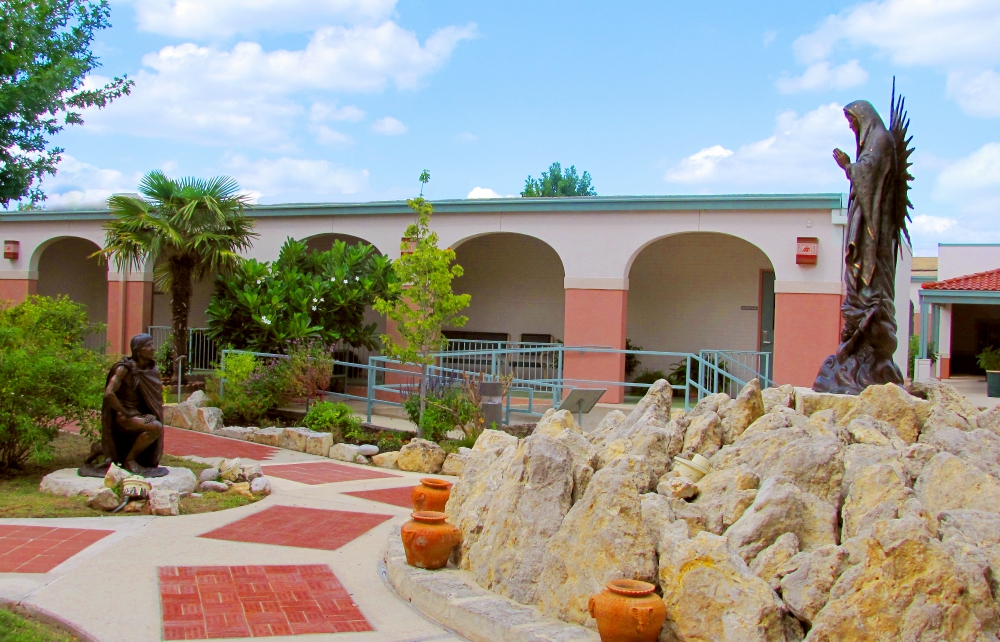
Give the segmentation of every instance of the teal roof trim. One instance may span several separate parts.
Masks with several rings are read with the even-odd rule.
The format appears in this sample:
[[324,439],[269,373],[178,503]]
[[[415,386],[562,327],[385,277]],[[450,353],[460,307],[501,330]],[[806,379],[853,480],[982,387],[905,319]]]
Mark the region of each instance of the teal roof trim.
[[[464,214],[487,213],[532,213],[618,211],[628,212],[641,211],[754,210],[781,210],[792,211],[841,209],[843,196],[837,192],[816,194],[733,195],[667,196],[620,196],[598,197],[465,199],[431,201],[436,213]],[[248,208],[248,214],[254,217],[399,215],[408,215],[412,212],[404,200],[361,203],[307,203],[256,205]],[[0,214],[0,221],[54,221],[107,220],[111,213],[106,210],[91,210],[16,212]]]
[[919,293],[919,303],[938,304],[962,304],[985,305],[1000,305],[1000,291],[956,290],[925,290],[921,289]]

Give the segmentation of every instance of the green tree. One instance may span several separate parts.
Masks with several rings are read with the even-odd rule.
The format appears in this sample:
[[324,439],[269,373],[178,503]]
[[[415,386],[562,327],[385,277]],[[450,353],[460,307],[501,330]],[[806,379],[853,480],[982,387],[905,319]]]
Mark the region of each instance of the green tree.
[[467,317],[457,314],[469,305],[471,297],[467,294],[457,295],[452,292],[452,280],[464,274],[461,266],[454,264],[456,256],[452,249],[438,247],[439,236],[429,228],[433,207],[421,197],[406,201],[417,216],[417,221],[406,228],[406,236],[401,245],[402,257],[393,264],[398,281],[391,287],[392,299],[379,298],[374,306],[376,310],[396,322],[400,341],[388,335],[382,335],[383,353],[390,358],[420,366],[419,407],[418,437],[423,437],[422,420],[426,407],[428,366],[434,363],[433,354],[447,347],[447,339],[442,332],[443,326],[462,327],[467,321]]
[[247,199],[232,178],[223,176],[206,180],[188,177],[173,181],[156,169],[144,176],[139,185],[140,197],[119,195],[109,198],[109,206],[115,217],[107,224],[105,249],[97,254],[114,262],[119,271],[142,269],[149,260],[165,259],[154,271],[154,278],[159,288],[171,291],[173,357],[187,356],[188,318],[193,279],[201,279],[211,272],[228,273],[242,263],[240,252],[249,249],[256,234],[252,232],[254,221],[243,214]]
[[396,281],[391,261],[366,244],[349,245],[336,240],[330,250],[307,252],[306,243],[289,238],[281,249],[278,260],[272,263],[246,260],[229,274],[217,277],[215,293],[207,310],[209,333],[219,344],[261,352],[286,353],[293,342],[319,341],[327,346],[342,342],[357,347],[376,348],[376,324],[364,324],[365,309],[379,297],[388,298],[390,284]]
[[535,179],[530,175],[526,178],[525,186],[521,193],[521,197],[559,197],[582,196],[596,196],[596,192],[591,185],[591,175],[585,170],[581,176],[578,175],[575,166],[571,166],[564,174],[560,163],[554,161],[548,171],[543,171],[540,179]]
[[62,130],[65,125],[82,124],[80,110],[90,107],[102,108],[115,99],[130,92],[133,82],[124,75],[97,89],[82,89],[85,77],[101,65],[89,49],[96,31],[109,27],[110,7],[106,0],[5,0],[0,5],[0,140],[0,203],[6,208],[11,202],[26,198],[33,204],[45,198],[41,188],[35,184],[46,174],[54,174],[63,150],[57,147],[47,149],[47,139]]

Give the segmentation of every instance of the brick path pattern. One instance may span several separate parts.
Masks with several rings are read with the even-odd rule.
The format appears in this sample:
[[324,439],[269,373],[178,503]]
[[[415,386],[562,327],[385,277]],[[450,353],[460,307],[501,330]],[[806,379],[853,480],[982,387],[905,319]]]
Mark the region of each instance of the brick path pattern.
[[413,509],[413,503],[412,494],[415,486],[407,486],[393,488],[357,491],[345,492],[343,494],[406,508]]
[[246,458],[262,461],[269,459],[279,452],[277,448],[198,432],[170,427],[164,427],[164,452],[171,455],[178,456],[190,455],[204,457]]
[[34,526],[0,525],[0,573],[46,573],[73,556],[114,531],[102,530]]
[[318,462],[316,463],[277,464],[266,465],[263,469],[265,475],[277,477],[305,484],[312,485],[369,479],[390,478],[396,478],[400,476],[371,469],[341,465],[331,462]]
[[224,540],[319,549],[332,551],[352,541],[393,516],[388,515],[286,506],[274,506],[204,534],[199,537]]
[[159,578],[164,640],[179,640],[242,637],[258,637],[323,633],[366,632],[374,630],[329,567],[324,565],[288,566],[233,566],[159,567]]

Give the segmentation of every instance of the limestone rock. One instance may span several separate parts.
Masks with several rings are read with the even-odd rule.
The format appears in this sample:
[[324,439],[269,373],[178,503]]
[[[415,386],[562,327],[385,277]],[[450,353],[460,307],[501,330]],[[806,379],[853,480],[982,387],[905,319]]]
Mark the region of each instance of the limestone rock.
[[680,641],[747,642],[785,642],[784,606],[765,581],[753,574],[741,558],[728,548],[725,538],[703,532],[691,539],[678,540],[659,558],[659,580],[667,610],[667,627]]
[[168,424],[178,428],[191,430],[197,421],[197,416],[198,406],[185,402],[174,405],[172,414],[172,424]]
[[[77,473],[77,468],[69,468],[55,471],[43,477],[39,487],[39,491],[66,497],[82,495],[86,496],[106,485],[104,478],[80,477]],[[147,479],[152,488],[163,488],[175,490],[180,493],[192,492],[197,484],[197,479],[191,469],[178,467],[167,467],[169,472],[167,476]]]
[[169,426],[176,426],[174,415],[176,411],[177,403],[163,403],[162,408],[163,424]]
[[804,416],[797,413],[790,409],[779,407],[763,415],[747,428],[740,436],[740,438],[749,437],[756,434],[784,428],[794,428],[803,430],[809,420]]
[[445,451],[436,443],[419,438],[415,438],[401,448],[396,463],[400,470],[435,474],[439,473],[446,457]]
[[921,433],[920,443],[940,451],[945,451],[957,456],[964,461],[995,477],[1000,478],[1000,436],[988,430],[980,429],[969,431],[953,428],[942,428],[937,430]]
[[219,476],[219,469],[216,467],[212,468],[209,468],[201,471],[198,476],[198,482],[212,481],[216,481]]
[[377,445],[369,444],[363,444],[359,446],[359,454],[367,457],[371,457],[379,453],[379,449]]
[[334,445],[329,449],[328,454],[329,458],[341,461],[350,462],[354,462],[359,453],[359,447],[355,445],[344,443],[339,443]]
[[873,526],[876,521],[896,519],[905,503],[914,492],[907,487],[907,480],[898,468],[886,463],[880,463],[867,466],[859,470],[851,485],[842,510],[842,518],[843,524],[841,540],[845,541],[856,536],[864,530]]
[[190,395],[181,405],[188,405],[197,408],[207,407],[211,401],[207,394],[203,391],[197,390]]
[[763,482],[751,507],[725,532],[731,547],[749,563],[763,550],[773,544],[783,533],[796,533],[802,551],[810,551],[825,545],[837,543],[838,516],[836,508],[812,494],[802,490],[786,477],[773,476]]
[[939,516],[940,520],[939,535],[941,541],[947,544],[959,543],[976,548],[986,559],[991,570],[990,581],[994,596],[1000,594],[1000,515],[994,512],[967,510],[943,511]]
[[286,427],[279,439],[279,446],[290,450],[323,456],[327,456],[333,443],[332,433],[314,431],[307,428],[295,427]]
[[925,421],[922,428],[922,435],[931,435],[938,431],[948,429],[956,429],[962,431],[966,431],[971,430],[970,423],[957,413],[941,405],[933,406],[929,415]]
[[229,486],[228,492],[241,495],[248,498],[252,498],[253,496],[250,489],[250,482],[238,482],[240,483],[235,483]]
[[719,415],[720,410],[726,406],[732,400],[727,393],[716,393],[707,395],[696,404],[687,415],[688,419],[692,419],[708,412],[714,412]]
[[204,481],[199,484],[198,489],[203,492],[228,492],[228,487],[225,483],[217,481],[207,480],[209,481]]
[[545,432],[536,432],[521,443],[505,473],[501,484],[490,501],[484,517],[480,535],[466,551],[471,571],[478,585],[525,604],[534,603],[537,598],[535,582],[543,571],[544,544],[557,532],[571,504],[573,486],[571,454],[565,446]]
[[638,489],[633,475],[619,466],[609,466],[597,472],[583,497],[569,511],[555,535],[547,542],[537,585],[538,605],[543,612],[570,622],[596,627],[596,623],[589,615],[587,605],[590,596],[601,591],[608,581],[618,578],[628,578],[654,582],[656,578],[656,563],[655,546],[643,521]]
[[457,453],[449,453],[446,457],[441,470],[441,474],[446,475],[459,476],[462,474],[463,464],[463,457]]
[[977,415],[976,422],[977,428],[989,430],[996,434],[1000,435],[1000,406],[994,406],[994,407],[981,412]]
[[254,479],[250,482],[250,489],[251,493],[258,495],[262,494],[266,495],[271,493],[271,485],[269,479],[266,477],[262,476]]
[[814,617],[808,639],[812,642],[836,642],[847,640],[996,640],[996,610],[986,578],[987,568],[984,561],[981,567],[971,559],[956,560],[949,545],[939,541],[927,530],[925,522],[915,517],[877,522],[872,536],[865,538],[855,565],[844,571],[831,590],[827,603]]
[[665,497],[655,493],[647,493],[640,496],[640,504],[643,522],[651,539],[655,545],[657,555],[661,554],[667,547],[672,546],[675,539],[689,537],[689,529],[686,522],[676,518],[676,514],[671,507],[671,502]]
[[924,443],[917,443],[908,447],[903,453],[903,465],[911,480],[918,478],[923,468],[940,450],[938,447]]
[[483,530],[486,517],[491,503],[504,481],[504,477],[518,450],[518,440],[510,435],[512,442],[502,449],[503,442],[490,439],[484,443],[483,436],[493,431],[486,430],[479,438],[473,448],[473,453],[466,462],[460,479],[453,487],[445,511],[449,516],[449,521],[458,528],[461,534],[460,542],[453,552],[453,558],[456,564],[464,570],[469,570],[470,566],[467,551],[473,546]]
[[387,469],[398,469],[396,462],[398,455],[398,451],[391,451],[389,452],[381,453],[372,457],[372,462],[374,466]]
[[736,466],[711,472],[701,479],[698,484],[698,496],[693,503],[700,511],[704,518],[705,528],[715,534],[720,535],[740,518],[743,514],[754,502],[759,484],[759,478],[748,466]]
[[661,416],[663,420],[660,425],[670,420],[672,398],[673,392],[669,383],[664,379],[656,381],[647,391],[643,398],[638,402],[636,406],[627,416],[620,429],[626,432],[644,417],[652,416],[648,412],[654,408],[654,414]]
[[889,446],[900,451],[905,450],[908,444],[900,438],[893,426],[885,422],[874,419],[869,416],[865,415],[852,420],[847,426],[848,432],[855,443],[879,446]]
[[848,553],[842,546],[828,545],[807,553],[800,553],[789,562],[788,566],[797,566],[795,570],[781,577],[780,582],[783,600],[793,614],[801,620],[811,622],[827,602],[831,588],[848,566]]
[[164,489],[153,489],[149,491],[148,502],[150,510],[153,515],[168,516],[174,516],[179,515],[179,508],[180,494],[174,490]]
[[198,407],[192,429],[196,431],[210,434],[214,434],[219,428],[223,427],[222,411],[220,408],[206,406],[204,407]]
[[284,428],[276,427],[268,427],[264,428],[256,428],[253,433],[248,434],[248,441],[264,445],[275,447],[281,447],[281,443],[284,433]]
[[585,435],[588,440],[592,442],[597,442],[601,441],[608,435],[616,432],[624,426],[628,416],[619,410],[613,410],[606,414],[594,429]]
[[657,493],[666,497],[670,497],[680,499],[686,499],[695,496],[698,492],[698,486],[685,477],[681,476],[666,476],[657,484]]
[[371,461],[366,457],[364,455],[358,454],[353,462],[362,465],[368,465]]
[[88,507],[95,509],[95,510],[108,511],[114,510],[121,502],[117,494],[109,487],[105,486],[98,489],[89,495],[86,503]]
[[543,415],[532,434],[545,434],[549,436],[554,437],[560,433],[565,428],[582,435],[582,429],[577,423],[572,413],[568,410],[559,410],[549,409]]
[[[859,472],[869,466],[881,463],[886,463],[892,466],[902,475],[907,475],[907,467],[904,460],[904,453],[887,446],[875,446],[867,444],[850,444],[844,450],[844,473],[842,483],[842,497],[846,499],[851,485]],[[912,475],[906,480],[909,487]]]
[[956,413],[964,419],[971,429],[986,428],[985,426],[978,426],[977,419],[980,412],[962,393],[952,386],[941,381],[934,380],[925,382],[912,382],[908,387],[910,394],[926,399],[933,406],[940,406]]
[[744,437],[732,445],[723,447],[711,460],[713,470],[720,470],[740,465],[746,465],[762,479],[777,475],[787,476],[804,490],[835,506],[839,506],[844,468],[842,443],[834,437],[811,437],[803,431],[793,428],[783,428]]
[[795,387],[795,411],[808,417],[819,411],[830,409],[834,411],[835,417],[839,421],[853,410],[858,401],[858,396],[853,395],[815,392],[811,388]]
[[764,406],[759,382],[756,377],[745,385],[739,394],[728,407],[728,411],[723,424],[722,431],[723,443],[731,444],[753,423],[765,414]]
[[104,485],[109,488],[113,488],[123,482],[127,477],[131,476],[131,473],[119,467],[115,464],[111,462],[104,478]]
[[692,418],[685,434],[683,444],[683,451],[689,451],[711,458],[721,447],[723,438],[723,422],[717,413],[710,411]]
[[800,548],[797,536],[793,533],[789,532],[778,537],[773,544],[760,552],[749,565],[750,571],[768,583],[771,588],[776,591],[780,588],[778,572],[782,567],[800,552]]
[[902,388],[895,384],[890,383],[883,385],[871,385],[858,395],[856,404],[852,410],[842,417],[838,416],[838,423],[842,425],[849,425],[851,421],[863,415],[867,415],[875,419],[887,422],[894,427],[901,438],[908,443],[913,443],[917,441],[918,433],[917,417],[913,398]]
[[235,439],[245,440],[243,441],[249,440],[249,436],[255,432],[256,428],[252,427],[238,427],[222,426],[216,429],[216,435]]
[[[635,430],[626,442],[625,452],[632,456],[642,458],[642,467],[644,474],[644,480],[638,482],[640,492],[654,491],[659,480],[673,465],[673,458],[680,453],[684,442],[685,428],[677,421],[669,421],[663,427],[642,420],[635,425]],[[598,465],[603,467],[610,458],[610,451],[606,449],[599,458]],[[650,409],[646,415],[654,411]]]
[[924,468],[914,487],[918,498],[932,515],[945,511],[962,509],[979,510],[995,512],[1000,506],[1000,483],[993,477],[947,452],[940,452]]
[[159,489],[172,490],[178,493],[189,493],[195,490],[197,483],[197,479],[193,472],[189,468],[172,467],[168,467],[169,473],[167,476],[156,478],[148,478],[147,480],[151,485],[152,489]]
[[597,459],[596,453],[590,442],[581,434],[569,429],[564,429],[554,437],[569,450],[573,464],[573,481],[572,502],[574,503],[582,497],[593,476]]
[[666,498],[673,513],[675,521],[686,523],[688,535],[693,536],[700,532],[707,530],[707,524],[705,514],[700,506],[682,499]]
[[263,476],[263,470],[259,464],[241,465],[240,480],[251,482],[256,479]]
[[785,384],[780,386],[764,389],[761,394],[765,414],[772,412],[776,408],[781,407],[794,409],[795,403],[795,387],[789,384]]

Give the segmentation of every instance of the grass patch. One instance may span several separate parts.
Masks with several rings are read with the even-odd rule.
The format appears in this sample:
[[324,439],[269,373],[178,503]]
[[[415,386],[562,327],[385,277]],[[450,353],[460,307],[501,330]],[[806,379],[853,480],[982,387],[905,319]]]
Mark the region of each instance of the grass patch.
[[[80,466],[89,454],[90,446],[88,440],[76,434],[60,433],[53,443],[54,451],[53,459],[45,465],[28,464],[21,470],[0,478],[0,518],[49,517],[76,517],[111,516],[111,514],[89,508],[84,497],[60,497],[37,490],[43,476],[56,470]],[[192,514],[218,511],[245,505],[258,501],[233,493],[206,493],[201,498],[189,497],[182,498],[180,505],[180,514]],[[188,468],[196,475],[211,466],[168,455],[164,455],[160,461],[163,466]],[[123,512],[113,516],[124,516],[140,514]],[[5,638],[0,637],[0,642],[7,642]]]
[[74,636],[70,635],[60,630],[31,619],[25,618],[12,612],[0,610],[0,642],[74,642],[79,639]]

